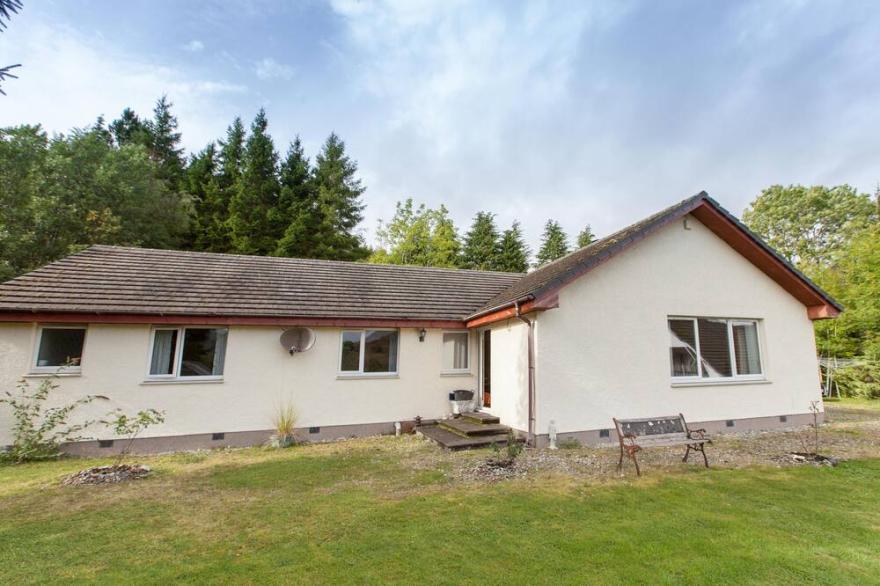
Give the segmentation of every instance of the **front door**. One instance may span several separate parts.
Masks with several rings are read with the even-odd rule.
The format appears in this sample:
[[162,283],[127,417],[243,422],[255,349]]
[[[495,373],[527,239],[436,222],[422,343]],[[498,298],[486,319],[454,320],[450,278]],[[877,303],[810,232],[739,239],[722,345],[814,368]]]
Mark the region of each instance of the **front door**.
[[482,346],[481,350],[482,358],[482,405],[485,407],[491,407],[491,330],[485,330],[482,334]]

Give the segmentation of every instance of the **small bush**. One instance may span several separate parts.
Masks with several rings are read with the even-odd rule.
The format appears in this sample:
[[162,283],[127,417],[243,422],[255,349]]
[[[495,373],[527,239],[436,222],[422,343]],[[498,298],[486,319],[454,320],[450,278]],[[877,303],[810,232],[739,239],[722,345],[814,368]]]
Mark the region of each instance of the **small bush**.
[[496,444],[492,442],[491,447],[495,455],[495,459],[508,464],[512,464],[523,451],[524,448],[522,443],[518,439],[514,431],[512,429],[507,432],[506,444],[504,448],[504,457],[502,457],[502,449]]
[[101,421],[113,430],[116,435],[125,438],[127,441],[119,454],[115,463],[117,467],[121,465],[123,461],[129,454],[134,440],[139,434],[150,426],[164,422],[164,413],[154,409],[150,409],[139,411],[135,416],[130,416],[118,409],[108,414],[111,419]]
[[97,397],[87,396],[60,407],[45,407],[50,394],[59,387],[54,377],[42,380],[36,390],[32,391],[28,382],[23,379],[18,383],[16,392],[6,391],[0,401],[0,405],[5,404],[11,409],[13,418],[13,444],[9,449],[0,453],[0,460],[17,463],[58,458],[61,454],[60,443],[85,439],[78,434],[95,422],[89,421],[74,425],[67,423],[71,415],[77,408],[93,401]]
[[582,447],[581,442],[577,438],[571,437],[561,439],[557,443],[557,447],[561,449],[577,449]]

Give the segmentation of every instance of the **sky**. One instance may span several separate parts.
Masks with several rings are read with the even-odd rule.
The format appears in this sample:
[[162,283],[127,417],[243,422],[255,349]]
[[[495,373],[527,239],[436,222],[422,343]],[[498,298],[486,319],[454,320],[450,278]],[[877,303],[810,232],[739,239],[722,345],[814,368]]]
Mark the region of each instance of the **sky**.
[[704,189],[738,216],[763,188],[776,184],[849,184],[871,193],[880,179],[880,12],[875,2],[841,1],[537,1],[390,0],[386,1],[166,0],[28,0],[0,37],[0,64],[23,63],[0,97],[0,126],[41,123],[51,133],[88,125],[100,114],[112,120],[127,106],[147,115],[158,97],[166,93],[174,105],[186,149],[192,152],[221,137],[236,115],[249,122],[261,106],[267,110],[272,135],[281,152],[298,133],[311,157],[331,131],[342,136],[366,186],[363,234],[372,243],[378,219],[391,219],[396,201],[410,197],[433,208],[444,203],[463,233],[478,210],[493,211],[502,230],[517,218],[535,249],[547,218],[557,219],[572,238],[588,223],[599,237]]

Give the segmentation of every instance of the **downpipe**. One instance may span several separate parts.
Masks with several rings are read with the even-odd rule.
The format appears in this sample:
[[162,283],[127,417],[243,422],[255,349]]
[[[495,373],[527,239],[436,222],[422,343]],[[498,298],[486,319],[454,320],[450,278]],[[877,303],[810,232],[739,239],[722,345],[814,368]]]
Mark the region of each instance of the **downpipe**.
[[535,369],[534,352],[534,322],[528,318],[521,314],[520,306],[518,300],[514,304],[516,318],[526,324],[528,328],[527,348],[528,376],[528,445],[533,448],[536,443],[536,439],[535,430],[536,426],[535,407],[535,378],[534,373]]

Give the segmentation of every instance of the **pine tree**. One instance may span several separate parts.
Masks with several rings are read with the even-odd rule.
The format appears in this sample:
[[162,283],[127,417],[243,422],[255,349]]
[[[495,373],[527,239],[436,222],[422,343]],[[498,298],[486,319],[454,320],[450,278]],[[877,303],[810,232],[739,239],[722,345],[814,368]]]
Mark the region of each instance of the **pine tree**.
[[278,157],[271,138],[267,133],[268,122],[265,112],[262,108],[252,123],[250,135],[247,140],[243,161],[243,171],[236,185],[230,204],[229,225],[231,230],[233,250],[238,253],[266,255],[274,251],[278,242],[272,223],[272,210],[277,205],[279,194],[278,169]]
[[311,170],[309,161],[305,154],[298,135],[291,145],[281,167],[281,187],[278,205],[276,209],[277,223],[280,237],[274,252],[275,256],[310,257],[314,245],[313,240],[321,225],[321,211],[311,179]]
[[536,266],[541,266],[558,259],[567,254],[569,250],[566,236],[559,223],[551,219],[547,221],[542,239],[542,244],[536,259]]
[[520,225],[518,221],[514,221],[511,227],[503,232],[500,244],[499,262],[497,270],[509,272],[527,272],[529,265],[529,261],[530,251],[523,237]]
[[577,244],[578,248],[582,248],[594,242],[597,239],[591,229],[591,227],[588,223],[583,230],[579,234],[577,238]]
[[163,95],[156,103],[153,120],[147,124],[151,142],[150,149],[152,158],[158,165],[160,178],[166,181],[170,190],[176,190],[182,185],[184,176],[184,163],[183,150],[180,146],[181,134],[177,131],[178,123],[177,118],[171,114],[172,103]]
[[223,198],[218,179],[219,160],[215,143],[210,143],[205,149],[192,158],[186,174],[186,190],[193,199],[195,216],[192,228],[191,246],[197,250],[210,251],[224,251],[227,247],[227,234],[225,230],[218,231],[218,226],[223,226],[228,213],[228,205]]
[[142,145],[149,150],[151,149],[151,137],[149,129],[146,123],[130,108],[125,108],[120,116],[110,124],[109,128],[117,146],[121,147],[130,144]]
[[344,142],[333,132],[328,138],[317,156],[312,178],[318,201],[321,223],[309,242],[309,257],[317,258],[354,261],[364,259],[369,253],[362,240],[354,231],[363,218],[364,206],[360,198],[365,189],[356,175],[358,165],[346,155]]
[[499,265],[499,236],[494,219],[494,214],[487,212],[477,212],[472,225],[465,237],[462,255],[462,268],[481,270],[495,270]]
[[216,162],[216,186],[211,189],[210,216],[201,218],[204,250],[215,252],[229,252],[233,250],[229,218],[230,212],[230,204],[242,174],[246,135],[245,128],[240,118],[236,117],[232,124],[228,127],[226,139],[219,141],[219,151]]

